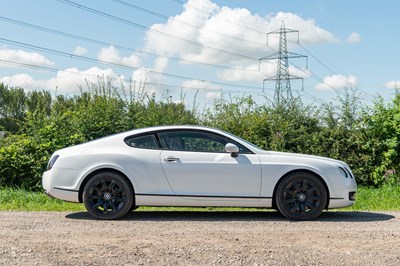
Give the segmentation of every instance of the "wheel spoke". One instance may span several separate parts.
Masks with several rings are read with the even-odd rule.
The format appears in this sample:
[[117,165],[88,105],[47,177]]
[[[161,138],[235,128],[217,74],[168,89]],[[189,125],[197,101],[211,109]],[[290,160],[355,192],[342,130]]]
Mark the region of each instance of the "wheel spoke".
[[301,183],[299,182],[297,182],[294,184],[295,188],[295,192],[300,192],[301,190]]
[[99,200],[101,201],[99,201],[91,207],[94,209],[98,209],[98,207],[102,205],[103,201]]
[[295,203],[291,208],[291,212],[296,212],[298,210],[299,206],[299,202],[297,201],[295,201]]
[[110,206],[112,210],[112,211],[116,211],[118,209],[116,205],[112,202],[110,202]]
[[287,204],[288,204],[296,202],[296,199],[294,198],[289,198],[291,199],[287,199],[283,202]]
[[92,186],[93,190],[94,190],[98,193],[101,194],[102,192],[102,190],[96,186]]
[[311,186],[307,191],[306,189],[306,193],[309,194],[317,190],[317,187],[315,186]]
[[113,178],[112,180],[109,186],[108,185],[108,190],[113,192],[114,191],[114,187],[116,184],[115,180]]
[[320,197],[318,196],[312,195],[314,196],[307,196],[307,200],[311,200],[316,201],[320,200]]
[[104,208],[103,213],[106,214],[107,214],[110,203],[107,201],[106,201],[104,205]]
[[90,199],[94,200],[98,200],[102,198],[102,196],[100,195],[92,195],[91,194]]
[[308,184],[307,180],[303,180],[303,184],[301,189],[302,191],[306,191],[307,189]]
[[113,190],[113,195],[117,195],[118,193],[122,192],[122,188],[120,188],[116,189],[114,192]]
[[311,210],[315,210],[316,208],[316,206],[315,206],[309,202],[307,201],[306,200],[305,205]]
[[302,214],[305,214],[306,212],[305,206],[304,202],[303,202],[299,204],[299,209]]
[[116,196],[117,197],[114,197],[115,202],[119,202],[117,203],[122,202],[126,199],[124,197],[120,197]]
[[107,190],[107,186],[105,181],[103,178],[101,179],[102,191],[106,191]]
[[296,191],[290,190],[288,189],[284,192],[286,193],[290,195],[290,196],[294,196],[296,193]]

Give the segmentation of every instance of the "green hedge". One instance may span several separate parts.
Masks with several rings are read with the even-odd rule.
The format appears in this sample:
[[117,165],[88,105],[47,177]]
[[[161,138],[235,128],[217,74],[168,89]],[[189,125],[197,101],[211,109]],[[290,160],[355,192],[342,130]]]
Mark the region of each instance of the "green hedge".
[[[0,82],[0,130],[9,131],[8,136],[0,140],[0,187],[10,186],[31,189],[40,189],[41,175],[51,154],[58,149],[126,130],[150,126],[173,124],[196,124],[212,126],[231,132],[252,142],[266,149],[304,153],[330,157],[345,161],[352,167],[359,184],[373,186],[380,186],[387,183],[398,184],[400,168],[400,94],[396,92],[394,99],[385,103],[381,97],[371,106],[362,106],[354,91],[349,91],[337,99],[336,104],[327,104],[316,106],[303,104],[300,99],[295,99],[286,105],[258,104],[249,96],[234,97],[228,94],[214,102],[213,106],[205,110],[186,110],[183,99],[178,103],[172,102],[170,97],[163,95],[158,99],[142,90],[111,87],[106,81],[88,85],[86,91],[72,97],[63,96],[51,97],[50,92],[38,91],[26,93],[21,88],[9,88]],[[197,106],[194,99],[193,106]]]

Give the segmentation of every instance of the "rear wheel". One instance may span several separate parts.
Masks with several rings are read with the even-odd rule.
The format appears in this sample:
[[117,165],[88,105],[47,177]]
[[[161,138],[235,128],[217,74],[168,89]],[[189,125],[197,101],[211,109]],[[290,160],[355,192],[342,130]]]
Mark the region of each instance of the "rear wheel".
[[281,182],[279,184],[276,191],[276,204],[279,211],[287,218],[295,220],[309,220],[317,218],[321,214],[327,203],[327,192],[324,185],[320,179],[311,173],[305,172],[297,172],[289,175]]
[[129,212],[134,202],[133,190],[128,182],[124,177],[117,173],[108,171],[98,173],[91,178],[84,187],[83,196],[83,202],[89,214],[99,219],[108,220],[121,218]]

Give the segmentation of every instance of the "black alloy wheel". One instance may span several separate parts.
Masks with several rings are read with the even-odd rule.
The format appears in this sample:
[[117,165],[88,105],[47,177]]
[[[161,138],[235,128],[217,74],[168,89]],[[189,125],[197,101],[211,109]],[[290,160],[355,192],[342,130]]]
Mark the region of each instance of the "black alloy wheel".
[[320,179],[311,173],[305,172],[296,172],[286,176],[284,180],[278,184],[276,192],[276,204],[280,212],[287,218],[295,220],[311,220],[316,218],[321,214],[327,203],[327,193],[324,185]]
[[106,220],[117,219],[122,217],[130,211],[134,203],[134,194],[132,189],[126,178],[125,178],[119,174],[112,172],[100,172],[93,176],[84,187],[83,196],[83,202],[89,214],[99,219]]

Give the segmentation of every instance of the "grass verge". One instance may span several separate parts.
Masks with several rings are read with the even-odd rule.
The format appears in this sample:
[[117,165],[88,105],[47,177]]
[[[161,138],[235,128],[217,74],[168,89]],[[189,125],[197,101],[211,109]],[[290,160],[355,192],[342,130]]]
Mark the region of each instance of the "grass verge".
[[[48,196],[41,192],[32,192],[20,189],[6,188],[0,188],[0,211],[16,210],[25,211],[85,211],[83,204],[70,203],[48,197]],[[352,206],[341,210],[368,211],[379,211],[400,210],[400,186],[392,186],[386,185],[380,188],[372,188],[360,187],[357,192],[357,202]],[[140,211],[154,211],[158,210],[169,211],[174,211],[178,210],[183,211],[223,211],[227,210],[232,211],[260,211],[265,209],[245,208],[189,208],[155,207],[141,207]]]
[[0,188],[0,210],[3,211],[10,210],[33,211],[80,211],[85,210],[83,204],[77,204],[63,201],[48,197],[47,195],[42,192],[33,192],[20,189],[8,188]]
[[370,188],[362,187],[358,188],[357,193],[356,203],[352,206],[346,209],[361,211],[381,211],[400,210],[400,185],[385,185],[379,188]]

